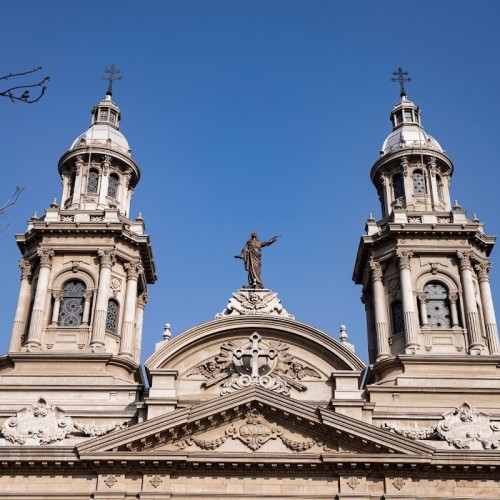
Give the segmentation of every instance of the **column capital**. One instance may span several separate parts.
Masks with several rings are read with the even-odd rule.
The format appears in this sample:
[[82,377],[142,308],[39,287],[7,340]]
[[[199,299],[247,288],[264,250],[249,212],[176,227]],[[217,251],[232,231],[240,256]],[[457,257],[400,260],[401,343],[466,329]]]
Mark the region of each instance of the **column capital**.
[[379,262],[372,260],[370,260],[369,264],[373,281],[377,281],[377,280],[381,281],[383,276],[382,266]]
[[52,290],[52,297],[57,301],[61,301],[62,299],[62,291],[60,290]]
[[51,262],[54,255],[54,250],[50,249],[40,248],[37,249],[37,254],[40,258],[40,263],[41,267],[46,267],[50,268],[51,266]]
[[114,249],[98,249],[98,255],[100,258],[100,262],[101,268],[111,268],[114,264],[116,261],[116,254]]
[[370,309],[372,305],[372,300],[371,293],[365,291],[364,290],[360,298],[362,303],[364,304],[366,310]]
[[479,263],[474,265],[479,281],[480,282],[488,282],[489,280],[489,272],[492,268],[492,264],[488,262],[489,263]]
[[410,164],[409,161],[408,156],[404,156],[400,158],[402,159],[401,160],[400,164],[403,169],[403,175],[406,176],[408,175],[408,169]]
[[140,307],[144,308],[149,299],[148,291],[146,290],[145,289],[138,297],[137,302],[139,306]]
[[456,292],[450,292],[449,295],[449,299],[450,303],[455,303],[458,299],[458,293]]
[[92,299],[94,292],[92,289],[86,289],[84,292],[84,298],[86,301],[90,301]]
[[137,279],[139,276],[144,270],[144,269],[141,263],[137,261],[134,262],[124,263],[124,268],[127,273],[127,280],[133,279]]
[[23,258],[19,260],[19,268],[20,266],[22,272],[21,277],[21,279],[27,279],[31,276],[32,272],[32,266],[30,262],[26,259]]
[[413,251],[409,250],[397,250],[396,253],[397,258],[398,256],[399,262],[399,266],[400,270],[405,268],[410,269],[410,260],[413,255]]
[[469,250],[465,250],[467,251],[457,251],[457,256],[459,260],[460,268],[462,270],[469,269],[470,271],[471,267],[471,259],[473,255],[473,252]]
[[427,295],[423,292],[419,293],[417,295],[418,300],[422,303],[425,304],[427,303]]

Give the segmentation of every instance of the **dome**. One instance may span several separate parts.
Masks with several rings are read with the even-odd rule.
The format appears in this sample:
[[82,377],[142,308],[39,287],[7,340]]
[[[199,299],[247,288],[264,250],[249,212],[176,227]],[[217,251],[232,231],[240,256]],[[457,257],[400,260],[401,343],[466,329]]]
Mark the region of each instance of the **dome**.
[[393,124],[393,131],[386,139],[383,144],[380,153],[383,155],[404,148],[417,149],[421,148],[434,149],[440,152],[444,152],[439,143],[431,136],[425,132],[421,124],[420,115],[420,110],[414,103],[407,99],[406,95],[402,95],[402,100],[392,109],[390,118]]
[[382,146],[381,154],[386,154],[395,150],[405,148],[429,148],[438,150],[440,152],[444,152],[438,141],[424,131],[423,128],[416,124],[406,124],[403,126],[395,130],[387,137]]
[[119,123],[121,119],[121,112],[118,106],[111,99],[111,94],[107,93],[105,98],[96,105],[91,111],[92,117],[91,125],[89,129],[78,137],[71,145],[70,150],[82,147],[95,146],[113,149],[125,154],[130,155],[131,151],[128,142],[119,129]]
[[117,150],[126,154],[130,154],[130,148],[128,142],[123,134],[115,128],[109,125],[101,123],[96,123],[90,127],[87,131],[77,137],[75,141],[71,144],[70,150],[80,147],[85,147],[91,145],[97,145],[100,147],[104,147]]

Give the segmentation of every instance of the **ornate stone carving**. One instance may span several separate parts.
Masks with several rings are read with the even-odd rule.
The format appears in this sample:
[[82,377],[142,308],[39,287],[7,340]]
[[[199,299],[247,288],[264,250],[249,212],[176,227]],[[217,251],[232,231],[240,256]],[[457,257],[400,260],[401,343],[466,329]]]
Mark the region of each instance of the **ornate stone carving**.
[[278,316],[294,320],[294,316],[288,313],[283,307],[277,293],[271,291],[266,289],[261,289],[249,290],[241,289],[233,293],[225,310],[215,316],[215,319],[220,319],[227,316],[250,315],[265,315]]
[[471,251],[457,251],[457,255],[460,263],[460,268],[463,269],[471,269],[471,258],[473,254]]
[[238,439],[244,443],[249,448],[254,451],[258,450],[261,446],[271,439],[277,439],[283,432],[283,428],[276,426],[269,426],[264,423],[261,415],[258,410],[254,409],[247,413],[247,418],[246,423],[238,427],[232,426],[226,429],[226,435],[234,439]]
[[406,177],[408,175],[409,161],[407,156],[402,156],[401,159],[401,163],[400,163],[403,170],[403,175]]
[[451,218],[449,217],[438,217],[437,219],[438,223],[442,224],[446,224],[451,223]]
[[128,428],[128,422],[118,423],[114,423],[106,425],[101,426],[80,424],[74,421],[73,424],[74,428],[87,436],[94,437],[101,436],[113,431]]
[[104,216],[100,215],[91,215],[90,218],[90,222],[102,222],[104,220]]
[[374,281],[377,280],[381,280],[383,276],[382,267],[380,263],[373,260],[370,260],[369,264],[371,272],[372,278]]
[[475,265],[474,265],[478,278],[480,282],[487,281],[489,281],[489,272],[492,268],[492,264],[490,263],[479,263]]
[[452,411],[447,412],[443,416],[443,420],[436,425],[427,429],[419,430],[400,428],[391,424],[383,424],[382,427],[396,434],[415,440],[444,440],[451,444],[455,447],[461,449],[495,449],[500,448],[500,422],[496,421],[491,421],[489,415],[485,413],[477,411],[466,402]]
[[40,398],[37,404],[31,406],[23,409],[16,413],[16,416],[7,419],[1,429],[4,436],[9,442],[19,444],[25,444],[28,439],[35,444],[47,444],[63,440],[73,429],[73,423],[71,417],[65,415],[62,409],[48,405],[44,399]]
[[100,257],[100,261],[101,267],[108,267],[110,268],[115,264],[116,260],[116,254],[114,249],[98,249],[98,256]]
[[116,277],[112,277],[110,283],[110,287],[112,291],[114,297],[116,298],[118,294],[121,290],[122,288],[122,284],[120,279]]
[[137,279],[139,276],[144,270],[144,269],[140,262],[130,262],[124,264],[124,268],[127,273],[127,279]]
[[411,258],[413,255],[413,251],[403,250],[398,250],[397,249],[396,254],[399,259],[399,265],[400,269],[404,269],[405,268],[409,269],[410,267],[410,262]]
[[155,488],[157,488],[162,482],[162,480],[160,476],[156,474],[149,481],[151,485]]
[[19,260],[19,266],[21,269],[21,279],[27,279],[31,276],[32,272],[32,267],[31,263],[27,260],[23,258]]
[[245,414],[246,419],[244,424],[233,424],[226,428],[219,437],[211,439],[203,439],[192,436],[183,439],[175,445],[181,450],[194,445],[203,450],[213,450],[219,447],[229,439],[236,439],[240,441],[253,451],[258,451],[268,440],[280,439],[287,448],[296,453],[304,452],[316,445],[320,446],[326,451],[334,451],[318,439],[310,438],[302,440],[298,440],[286,435],[286,431],[280,426],[269,423],[261,413],[256,409],[252,409]]
[[478,412],[466,402],[459,407],[443,415],[444,421],[439,422],[436,429],[439,436],[456,447],[462,449],[470,449],[475,443],[480,444],[485,449],[495,449],[500,447],[500,422],[491,422],[488,414],[482,412]]
[[222,344],[220,354],[192,369],[186,376],[202,375],[208,380],[202,384],[202,387],[208,388],[228,378],[221,388],[220,394],[225,395],[253,385],[257,385],[269,390],[289,396],[291,387],[301,392],[308,388],[300,382],[306,377],[321,378],[319,372],[298,360],[288,352],[289,346],[281,342],[262,342],[262,337],[255,331],[249,338],[250,342],[239,346],[229,342]]
[[74,222],[74,216],[72,215],[61,215],[61,222]]
[[349,487],[354,490],[355,489],[359,486],[360,482],[359,479],[353,476],[351,476],[346,482]]
[[104,479],[104,483],[110,488],[115,485],[118,480],[114,474],[108,474]]
[[409,217],[408,218],[408,223],[411,224],[416,224],[421,223],[422,220],[421,217],[417,216],[411,216]]
[[146,290],[140,294],[137,299],[138,305],[144,308],[149,299],[149,295],[147,290]]
[[399,478],[395,478],[392,484],[393,484],[396,489],[401,490],[404,486],[406,483],[402,478],[398,477]]
[[43,267],[51,267],[51,263],[52,259],[54,256],[54,250],[50,249],[40,248],[37,249],[37,254],[40,258],[40,265]]

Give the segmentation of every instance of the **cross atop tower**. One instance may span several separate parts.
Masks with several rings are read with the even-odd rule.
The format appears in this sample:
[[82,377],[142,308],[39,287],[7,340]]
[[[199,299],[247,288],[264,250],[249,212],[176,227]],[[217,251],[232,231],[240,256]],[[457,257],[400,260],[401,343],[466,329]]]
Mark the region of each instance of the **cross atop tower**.
[[404,68],[400,67],[395,71],[393,73],[393,78],[391,78],[391,82],[396,82],[400,84],[400,96],[402,97],[406,97],[406,92],[404,84],[406,82],[410,82],[412,78],[408,77],[408,72],[402,69]]
[[115,80],[121,80],[122,78],[120,75],[121,71],[119,68],[115,67],[114,63],[111,67],[105,69],[105,71],[106,75],[101,77],[103,79],[108,80],[108,87],[106,93],[106,95],[112,96],[112,92],[113,82]]

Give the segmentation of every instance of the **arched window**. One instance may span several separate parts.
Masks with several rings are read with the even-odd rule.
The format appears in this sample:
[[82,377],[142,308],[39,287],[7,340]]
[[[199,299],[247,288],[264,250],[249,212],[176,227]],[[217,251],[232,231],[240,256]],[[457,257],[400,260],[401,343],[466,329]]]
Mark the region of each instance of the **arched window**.
[[107,310],[106,323],[106,332],[117,333],[118,329],[119,308],[118,304],[115,300],[111,299],[108,302]]
[[403,312],[402,303],[399,299],[391,304],[391,308],[392,330],[393,335],[403,332],[405,331]]
[[425,181],[424,176],[421,170],[415,170],[412,175],[413,185],[413,191],[415,195],[425,194],[426,191],[425,186]]
[[91,169],[88,175],[87,192],[92,193],[97,193],[98,191],[99,176],[99,172],[95,169]]
[[449,291],[442,283],[433,282],[428,284],[424,287],[424,291],[426,298],[426,306],[428,323],[431,328],[451,328],[449,301]]
[[109,175],[107,195],[114,198],[117,198],[118,187],[119,183],[119,179],[117,174],[113,173]]
[[401,174],[395,174],[392,179],[394,198],[396,200],[405,196],[404,182],[403,177]]
[[62,289],[62,297],[61,301],[58,321],[58,325],[64,327],[78,327],[81,325],[82,321],[84,305],[84,295],[86,288],[85,284],[82,281],[74,279],[66,282]]

